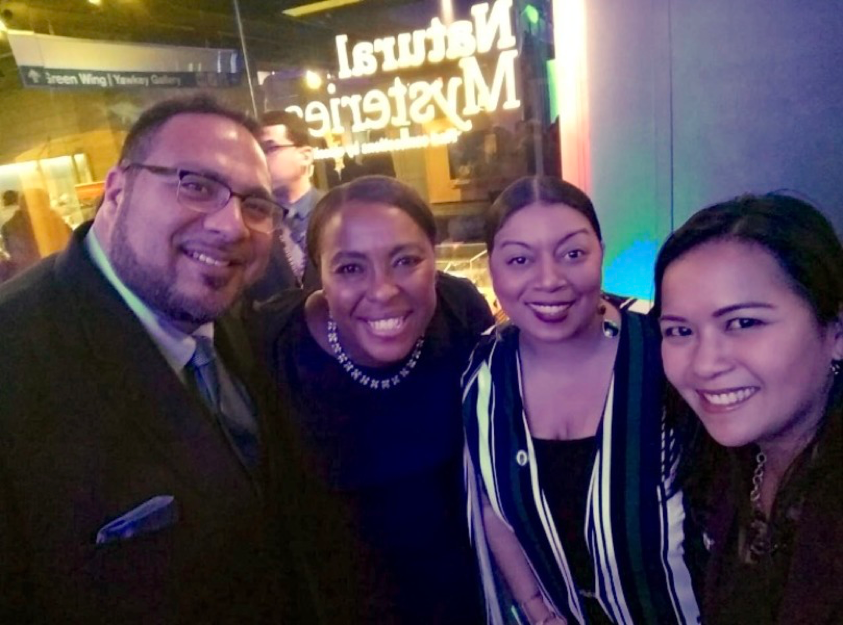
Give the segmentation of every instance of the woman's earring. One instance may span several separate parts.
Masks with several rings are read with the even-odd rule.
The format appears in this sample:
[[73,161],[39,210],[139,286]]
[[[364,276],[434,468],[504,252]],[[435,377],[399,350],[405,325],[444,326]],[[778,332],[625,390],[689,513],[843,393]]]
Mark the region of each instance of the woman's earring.
[[597,308],[598,315],[604,318],[602,322],[602,330],[604,335],[608,338],[615,338],[619,333],[619,326],[611,320],[604,317],[606,313],[607,309],[605,302],[601,301]]
[[841,371],[842,366],[840,360],[832,360],[830,366],[832,372],[835,377],[839,375]]
[[602,330],[604,335],[608,338],[615,338],[619,333],[620,329],[618,325],[612,321],[608,319],[604,319],[602,326]]

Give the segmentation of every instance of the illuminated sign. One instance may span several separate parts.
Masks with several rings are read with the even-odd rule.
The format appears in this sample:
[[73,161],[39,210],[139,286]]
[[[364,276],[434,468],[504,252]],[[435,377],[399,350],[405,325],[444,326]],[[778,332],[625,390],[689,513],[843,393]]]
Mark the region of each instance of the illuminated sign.
[[[397,142],[395,149],[452,143],[460,133],[472,129],[471,117],[483,111],[510,110],[520,106],[516,88],[515,67],[518,52],[513,34],[512,0],[497,0],[493,3],[477,4],[470,9],[472,20],[458,20],[446,25],[434,17],[427,28],[356,43],[350,46],[347,34],[335,38],[338,64],[337,81],[399,72],[450,61],[459,67],[459,74],[446,78],[406,81],[398,74],[387,89],[374,88],[364,93],[337,95],[337,86],[334,82],[327,84],[328,101],[313,100],[302,106],[289,106],[286,110],[298,114],[306,121],[313,136],[384,129],[390,127],[402,129],[401,138],[388,140]],[[426,124],[438,118],[446,118],[456,131],[412,137],[406,130],[411,124]],[[487,80],[477,56],[497,54],[496,61],[483,64],[492,80]],[[357,153],[361,153],[368,146],[385,146],[383,142],[358,146]],[[337,149],[354,157],[353,147]],[[387,151],[371,147],[372,151]],[[494,72],[487,71],[494,64]]]
[[367,155],[386,152],[391,152],[445,145],[455,143],[459,137],[460,132],[453,128],[443,132],[435,132],[421,135],[411,136],[406,128],[402,128],[398,138],[382,138],[376,141],[360,143],[356,142],[347,145],[328,148],[315,149],[315,158],[319,160],[331,158],[336,159],[342,158],[346,154],[353,158],[360,155]]

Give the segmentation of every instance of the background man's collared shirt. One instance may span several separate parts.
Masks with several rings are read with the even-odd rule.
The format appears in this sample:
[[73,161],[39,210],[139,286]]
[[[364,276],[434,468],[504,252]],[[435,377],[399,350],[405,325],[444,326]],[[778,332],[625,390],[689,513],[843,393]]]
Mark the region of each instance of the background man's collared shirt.
[[308,191],[295,201],[290,203],[282,203],[288,212],[287,217],[288,219],[294,216],[298,217],[306,222],[309,218],[312,211],[315,205],[318,200],[319,192],[316,188],[311,186]]

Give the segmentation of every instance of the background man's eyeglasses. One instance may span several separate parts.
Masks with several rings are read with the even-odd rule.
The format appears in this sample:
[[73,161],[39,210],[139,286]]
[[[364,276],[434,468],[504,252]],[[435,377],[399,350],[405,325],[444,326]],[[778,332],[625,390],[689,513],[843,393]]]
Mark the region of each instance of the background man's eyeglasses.
[[263,146],[264,153],[268,156],[273,154],[278,153],[287,148],[292,148],[301,147],[298,145],[293,143],[285,144],[279,144],[271,143]]
[[139,168],[161,176],[177,176],[178,182],[176,197],[179,203],[189,209],[206,214],[213,213],[225,207],[234,196],[240,199],[240,211],[244,224],[250,229],[258,232],[269,233],[273,231],[284,212],[283,208],[271,199],[255,195],[247,195],[236,193],[226,184],[220,181],[198,173],[183,169],[140,163],[126,163],[122,169]]

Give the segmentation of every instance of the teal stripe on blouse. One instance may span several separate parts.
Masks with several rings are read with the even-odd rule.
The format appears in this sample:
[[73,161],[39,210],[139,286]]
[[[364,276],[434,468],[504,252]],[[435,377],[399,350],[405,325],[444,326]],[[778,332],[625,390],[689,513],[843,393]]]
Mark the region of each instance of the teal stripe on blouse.
[[642,410],[643,394],[646,384],[643,373],[644,355],[644,341],[640,318],[634,315],[628,315],[626,320],[628,324],[628,341],[629,357],[626,361],[627,383],[621,386],[626,395],[626,426],[625,475],[625,518],[627,530],[627,546],[635,589],[635,594],[647,623],[658,624],[658,613],[653,604],[647,577],[642,544],[642,525],[640,505],[641,497],[640,493],[642,474],[642,442],[641,438],[644,433],[642,421]]

